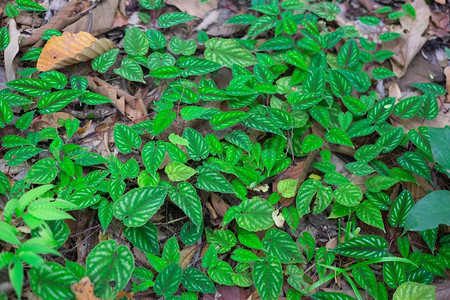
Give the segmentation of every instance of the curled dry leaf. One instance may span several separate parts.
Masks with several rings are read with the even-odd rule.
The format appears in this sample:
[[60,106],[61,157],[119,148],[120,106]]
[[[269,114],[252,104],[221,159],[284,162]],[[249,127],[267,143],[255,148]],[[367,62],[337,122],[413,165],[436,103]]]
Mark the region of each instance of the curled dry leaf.
[[87,61],[92,59],[107,51],[116,47],[114,43],[107,39],[98,39],[86,32],[80,32],[76,34],[69,32],[65,32],[60,36],[53,36],[44,47],[37,63],[37,68],[41,71],[47,71],[53,69],[58,69],[81,62]]
[[146,118],[148,114],[144,103],[141,99],[133,96],[129,94],[124,91],[113,86],[97,77],[91,77],[87,76],[89,90],[107,97],[112,100],[114,104],[122,115],[126,116],[133,121],[142,121]]
[[89,278],[89,277],[85,276],[77,283],[72,284],[71,287],[72,292],[74,293],[77,300],[100,300],[100,298],[97,298],[94,294],[94,287]]
[[19,51],[19,39],[20,33],[16,26],[15,18],[9,18],[8,23],[8,32],[10,40],[9,44],[4,51],[4,62],[6,77],[8,81],[12,80],[16,78],[15,73],[17,67],[17,63],[14,63],[14,59]]

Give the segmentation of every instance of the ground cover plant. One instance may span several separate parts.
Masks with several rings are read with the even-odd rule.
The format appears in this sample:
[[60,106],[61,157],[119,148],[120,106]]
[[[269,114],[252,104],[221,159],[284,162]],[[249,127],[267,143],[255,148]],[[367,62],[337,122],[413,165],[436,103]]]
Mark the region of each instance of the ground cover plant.
[[[46,49],[32,48],[20,58],[28,66],[0,92],[1,157],[5,165],[0,175],[0,192],[4,197],[0,227],[0,267],[8,279],[1,283],[0,298],[22,297],[25,289],[44,299],[112,299],[117,298],[208,299],[206,294],[218,295],[224,286],[239,287],[262,299],[435,299],[433,280],[446,277],[450,263],[450,238],[446,225],[450,225],[448,179],[450,172],[450,128],[426,126],[439,115],[446,89],[437,83],[412,83],[417,94],[407,97],[380,97],[375,87],[380,80],[395,79],[396,74],[380,64],[396,54],[379,46],[402,36],[388,31],[366,39],[352,26],[330,27],[340,10],[335,2],[253,1],[247,12],[235,15],[226,22],[243,26],[234,37],[213,37],[200,30],[190,39],[167,35],[176,28],[189,29],[196,18],[180,11],[167,12],[163,1],[140,0],[139,16],[143,25],[126,27],[122,47],[109,49],[86,63],[90,68],[88,76],[75,75],[67,69],[40,71],[35,63]],[[59,111],[93,111],[119,104],[93,86],[96,79],[119,80],[147,90],[160,88],[160,93],[148,107],[148,115],[138,118],[124,114],[104,132],[111,133],[110,155],[103,155],[79,144],[79,138],[90,121],[58,117]],[[387,19],[418,18],[414,5],[407,3],[398,9],[383,6],[376,14],[359,18],[361,23],[372,27]],[[336,235],[324,242],[300,225],[313,216],[328,218],[336,227]],[[18,0],[5,7],[7,17],[13,19],[26,9],[40,13],[47,10],[31,0]],[[31,131],[31,126],[49,114],[55,116],[55,126]],[[408,131],[397,123],[417,117],[424,123]],[[0,50],[4,50],[10,42],[7,26],[0,29]],[[19,166],[29,166],[21,178],[15,181],[9,170]],[[418,185],[431,187],[416,204],[413,194]],[[49,28],[41,37],[48,40],[63,33]],[[232,76],[222,88],[216,81],[225,71]],[[87,246],[91,234],[98,237]],[[80,219],[89,220],[81,228]],[[337,166],[338,157],[346,164]],[[418,239],[426,246],[419,249]]]

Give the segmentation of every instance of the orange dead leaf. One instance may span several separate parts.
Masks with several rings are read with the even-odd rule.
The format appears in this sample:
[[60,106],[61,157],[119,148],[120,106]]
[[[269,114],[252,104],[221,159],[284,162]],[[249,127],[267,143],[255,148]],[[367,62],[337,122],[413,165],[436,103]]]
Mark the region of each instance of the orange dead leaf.
[[89,277],[85,276],[77,283],[72,284],[71,287],[72,292],[74,293],[77,300],[100,300],[100,298],[97,298],[94,294],[94,287],[89,278]]
[[37,63],[37,68],[41,71],[48,71],[48,70],[61,68],[81,62],[90,60],[111,49],[115,48],[115,44],[111,41],[107,39],[98,39],[86,32],[73,33],[69,32],[65,32],[60,36],[53,36],[44,47]]
[[134,293],[132,292],[129,293],[121,291],[117,294],[116,299],[121,299],[126,298],[128,300],[132,300],[136,299],[134,297]]

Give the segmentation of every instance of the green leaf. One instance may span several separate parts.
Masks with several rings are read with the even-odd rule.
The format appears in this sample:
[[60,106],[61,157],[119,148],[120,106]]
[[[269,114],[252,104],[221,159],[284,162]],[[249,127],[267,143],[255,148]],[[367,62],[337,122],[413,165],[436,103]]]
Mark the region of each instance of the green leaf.
[[29,273],[30,275],[30,284],[32,289],[35,294],[44,299],[54,300],[63,299],[68,299],[73,298],[73,293],[70,288],[71,284],[78,282],[78,278],[66,268],[54,262],[47,262],[38,268],[32,268]]
[[442,96],[446,94],[446,92],[445,88],[435,83],[414,83],[410,85],[420,90],[426,94],[428,93]]
[[122,77],[131,81],[133,81],[145,83],[144,79],[143,78],[143,72],[141,66],[135,61],[129,58],[124,58],[121,63],[121,67],[119,68],[114,69],[114,73]]
[[328,133],[327,131],[325,134],[325,139],[329,142],[331,143],[345,145],[354,148],[353,144],[348,136],[345,132],[345,131],[339,128],[331,128]]
[[142,226],[138,227],[124,227],[123,232],[124,236],[133,244],[133,246],[146,253],[159,254],[158,233],[156,226],[152,222],[148,222]]
[[387,119],[391,113],[394,107],[395,99],[395,97],[388,97],[376,103],[369,111],[367,118],[369,121],[375,124],[381,123]]
[[254,36],[259,34],[265,31],[269,30],[275,26],[277,22],[277,20],[276,16],[271,16],[268,15],[257,18],[250,27],[248,32],[248,36]]
[[37,161],[31,168],[28,172],[24,179],[27,182],[38,184],[45,184],[49,183],[55,179],[58,174],[58,169],[56,165],[56,161],[52,158],[48,158]]
[[353,300],[356,299],[346,294],[335,292],[318,292],[313,294],[312,295],[313,299],[316,300]]
[[381,229],[385,232],[383,220],[382,215],[379,208],[378,208],[369,201],[363,201],[363,202],[359,204],[356,210],[356,214],[359,219],[365,223],[370,225]]
[[240,15],[236,15],[224,23],[227,24],[234,24],[251,25],[257,18],[257,17],[253,15],[247,14],[238,14]]
[[416,14],[415,9],[410,3],[406,3],[402,5],[402,7],[407,14],[414,18],[416,18]]
[[408,152],[403,153],[403,155],[397,158],[397,161],[401,167],[428,180],[428,181],[432,182],[430,169],[429,168],[425,160],[418,154],[417,153],[408,151]]
[[201,166],[197,168],[197,180],[196,187],[203,190],[216,192],[223,193],[230,193],[234,194],[235,192],[232,185],[218,172],[208,167]]
[[247,134],[243,132],[238,130],[235,130],[229,134],[225,136],[225,139],[229,142],[241,148],[249,153],[251,152],[252,144]]
[[164,159],[166,151],[166,144],[161,141],[153,142],[155,141],[150,141],[143,147],[142,154],[143,163],[151,176],[154,177],[156,176],[156,172]]
[[382,33],[379,37],[380,40],[384,42],[390,41],[395,39],[401,36],[401,34],[400,33],[392,32],[384,32],[386,33]]
[[255,57],[246,49],[235,40],[218,38],[213,38],[208,40],[205,44],[206,48],[204,54],[206,59],[210,60],[224,66],[231,68],[235,64],[240,66],[245,67],[253,65],[256,61]]
[[52,87],[59,90],[65,88],[65,87],[68,83],[68,81],[67,77],[63,74],[57,71],[48,71],[46,72],[40,73],[39,76],[41,78],[45,81],[49,83]]
[[112,208],[113,203],[109,203],[108,201],[104,200],[103,199],[100,203],[98,211],[98,217],[104,233],[112,220],[113,216],[113,206]]
[[[278,36],[280,37],[276,37],[269,39],[263,43],[258,47],[258,50],[264,51],[269,50],[285,50],[289,49],[294,48],[295,44],[295,42],[291,37],[283,36]],[[294,22],[296,30],[297,26]]]
[[234,234],[229,230],[217,230],[213,232],[210,228],[206,228],[206,233],[207,241],[214,247],[218,254],[219,253],[225,253],[231,250],[231,248],[235,246],[236,244],[236,238]]
[[2,94],[0,99],[4,99],[3,100],[7,105],[12,106],[27,105],[31,103],[31,101],[27,98],[16,94],[10,93],[6,94]]
[[112,100],[105,96],[91,92],[85,92],[81,100],[80,101],[89,105],[97,105],[101,104],[108,103],[112,102]]
[[359,63],[359,49],[357,44],[354,39],[350,39],[343,45],[338,54],[337,59],[337,63],[341,66],[345,68],[350,68],[354,66]]
[[118,54],[119,53],[119,49],[112,49],[96,57],[92,62],[92,68],[97,71],[101,73],[105,73],[115,62]]
[[171,111],[170,109],[159,111],[155,117],[153,125],[153,135],[157,135],[161,133],[171,125],[172,123],[176,118],[176,113]]
[[[4,123],[7,124],[13,121],[14,115],[9,105],[1,98],[0,99],[0,124]],[[1,127],[5,126],[3,125],[5,124],[1,125],[0,126]]]
[[383,277],[387,286],[394,289],[398,288],[398,286],[402,284],[406,281],[405,270],[404,266],[402,263],[398,262],[385,262],[383,265]]
[[177,59],[177,65],[185,70],[182,71],[182,77],[186,77],[194,75],[200,75],[209,73],[217,70],[222,67],[220,64],[204,59],[196,57],[188,57],[184,56]]
[[394,106],[394,114],[402,119],[406,119],[411,118],[417,114],[421,107],[425,99],[423,96],[414,96],[402,100]]
[[140,5],[144,8],[148,10],[152,10],[156,9],[163,8],[165,5],[163,0],[139,0]]
[[219,260],[215,265],[208,268],[208,275],[216,282],[223,285],[235,285],[232,279],[232,275],[234,275],[235,274],[233,270],[229,264],[223,261]]
[[409,212],[406,217],[404,230],[420,231],[437,228],[441,224],[450,225],[449,213],[450,205],[450,191],[444,190],[438,190],[427,195],[416,203]]
[[282,267],[279,259],[272,256],[266,258],[259,261],[255,262],[252,273],[255,286],[262,300],[275,300],[279,298],[281,291],[283,280]]
[[151,28],[146,31],[146,35],[149,42],[149,45],[152,50],[157,50],[165,48],[167,42],[163,34],[159,31],[155,29]]
[[393,300],[401,300],[405,299],[412,300],[431,299],[435,299],[435,293],[436,287],[431,285],[414,282],[406,282],[399,286],[395,292],[393,296]]
[[215,293],[216,289],[212,281],[203,273],[199,270],[189,267],[184,270],[182,278],[182,283],[185,288],[189,291],[198,291],[204,293]]
[[396,77],[396,74],[394,73],[390,70],[386,68],[380,67],[379,68],[375,68],[372,72],[372,76],[374,79],[381,80],[386,79],[390,77]]
[[144,187],[133,189],[115,201],[113,211],[116,218],[123,221],[126,226],[133,227],[138,227],[144,225],[156,212],[164,202],[167,193],[166,189],[159,187]]
[[388,247],[388,243],[382,237],[371,235],[366,235],[353,238],[339,245],[334,249],[336,253],[345,256],[364,259],[381,258],[389,255],[388,251],[386,251]]
[[152,71],[154,71],[160,68],[168,66],[173,66],[175,63],[175,59],[171,54],[167,53],[154,52],[148,57],[147,64],[148,68]]
[[376,17],[372,16],[362,16],[364,17],[359,17],[358,20],[362,23],[366,25],[372,26],[376,26],[380,23],[380,19]]
[[131,128],[127,126],[122,124],[116,123],[114,130],[114,139],[117,147],[120,152],[125,153],[131,153],[133,148],[136,149],[140,148],[142,143],[140,136]]
[[210,123],[212,127],[213,130],[222,130],[226,128],[230,127],[248,118],[248,116],[246,112],[240,111],[229,111],[227,112],[222,112],[217,114],[213,117],[211,118]]
[[161,15],[158,19],[158,27],[163,28],[167,28],[183,23],[196,19],[195,17],[185,13],[180,12],[177,12],[173,13],[168,13]]
[[207,143],[204,137],[197,131],[189,127],[186,127],[183,132],[183,138],[187,139],[189,143],[187,147],[187,151],[190,158],[196,161],[200,161],[201,159],[205,159],[208,157],[209,153],[209,148]]
[[267,231],[265,236],[262,241],[265,254],[269,257],[277,257],[281,263],[285,264],[300,263],[305,261],[301,254],[298,246],[287,233],[279,229],[274,228]]
[[415,203],[411,194],[408,190],[403,190],[394,202],[391,208],[389,216],[389,223],[394,227],[402,227],[405,225],[406,217]]
[[351,183],[340,184],[339,188],[334,191],[333,194],[337,202],[343,205],[348,206],[354,206],[359,204],[363,197],[363,193],[359,187]]
[[13,287],[19,299],[21,299],[22,290],[24,277],[23,272],[23,265],[18,256],[13,259],[14,263],[10,265],[8,269],[8,273],[11,284]]
[[195,188],[191,184],[187,182],[182,182],[178,184],[177,188],[173,188],[169,190],[169,196],[172,201],[189,217],[196,226],[201,226],[203,223],[202,204],[198,195]]
[[32,146],[25,146],[27,147],[14,148],[5,153],[4,159],[7,161],[7,165],[12,166],[16,166],[43,151],[43,149]]
[[83,92],[78,90],[64,90],[62,91],[57,91],[45,96],[40,99],[37,105],[41,114],[50,114],[58,111],[65,107],[68,104],[83,94]]
[[386,176],[374,176],[368,179],[367,178],[366,185],[368,190],[372,192],[379,192],[382,190],[384,190],[388,189],[398,182],[398,180],[394,178]]
[[450,149],[450,130],[447,128],[435,128],[429,127],[429,131],[430,137],[429,137],[431,149],[434,158],[438,164],[444,168],[450,177],[450,157],[448,154],[448,149]]
[[260,113],[249,113],[247,118],[241,122],[243,125],[260,131],[274,133],[276,134],[284,137],[283,133],[278,127],[273,120],[264,115]]
[[40,11],[46,11],[46,8],[30,0],[16,0],[16,7],[19,9],[23,10]]
[[132,27],[126,31],[125,36],[123,41],[123,45],[124,49],[128,55],[133,56],[140,56],[145,55],[148,51],[149,46],[149,42],[144,33],[137,27]]
[[[119,245],[113,240],[108,240],[100,243],[91,251],[86,260],[86,271],[94,286],[94,292],[97,297],[106,298],[114,298],[120,290],[122,291],[130,279],[134,268],[134,258],[129,249],[129,248],[123,245]],[[114,287],[111,287],[110,282],[115,282]]]
[[383,61],[395,55],[395,53],[391,51],[387,50],[379,50],[373,54],[375,60],[378,61]]
[[175,66],[164,66],[153,70],[150,74],[150,76],[162,79],[169,79],[179,77],[181,74],[181,69]]
[[27,95],[38,97],[44,96],[49,93],[51,88],[50,84],[45,81],[40,79],[19,78],[21,79],[17,79],[7,82],[6,85],[10,88],[16,90]]
[[332,91],[335,96],[338,97],[350,96],[351,95],[353,90],[352,86],[348,80],[339,72],[335,70],[331,70],[328,74],[327,78],[330,85]]
[[195,169],[192,168],[182,163],[178,162],[174,162],[169,164],[165,167],[165,172],[171,181],[185,181],[191,177],[196,173]]
[[358,149],[355,153],[354,158],[359,162],[363,163],[367,163],[376,158],[380,153],[382,149],[381,147],[376,145],[368,144],[369,145],[364,145]]
[[272,214],[274,210],[273,206],[266,200],[258,197],[253,197],[255,198],[244,200],[239,206],[239,212],[236,216],[236,221],[239,226],[244,229],[250,231],[258,231],[270,228],[274,223],[272,218]]
[[17,232],[16,228],[2,221],[0,221],[0,240],[1,240],[7,243],[17,245],[21,245],[21,244],[20,240],[16,236],[18,232]]
[[279,181],[277,185],[278,192],[285,198],[289,198],[294,197],[296,192],[296,188],[298,184],[298,180],[296,179],[284,179],[280,181]]
[[179,37],[175,35],[170,41],[169,46],[172,53],[177,55],[180,54],[187,56],[194,54],[197,48],[197,45],[194,39],[184,40],[180,39]]
[[[8,27],[4,26],[5,27],[0,28],[0,51],[3,51],[9,45],[10,41],[8,30]],[[8,4],[10,4],[9,2]]]
[[385,133],[376,141],[376,145],[383,148],[382,153],[386,153],[391,151],[395,149],[400,143],[402,139],[403,135],[403,129],[402,127],[398,127],[391,130]]

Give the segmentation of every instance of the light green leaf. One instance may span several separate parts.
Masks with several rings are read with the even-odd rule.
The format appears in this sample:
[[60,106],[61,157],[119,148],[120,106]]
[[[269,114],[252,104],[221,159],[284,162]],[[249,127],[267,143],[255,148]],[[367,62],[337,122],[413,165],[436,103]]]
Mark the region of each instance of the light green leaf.
[[285,198],[290,198],[295,196],[296,190],[298,184],[298,180],[296,179],[285,179],[280,181],[279,181],[277,185],[278,192]]
[[196,173],[195,169],[192,168],[182,163],[178,162],[174,162],[169,164],[165,167],[165,172],[168,176],[171,181],[185,181],[191,177]]
[[406,282],[401,285],[398,288],[395,292],[393,296],[393,300],[402,300],[406,299],[411,300],[421,300],[426,299],[435,300],[435,293],[436,287],[431,285],[414,282]]
[[246,67],[254,64],[256,61],[255,57],[246,49],[240,44],[236,41],[231,39],[213,38],[208,40],[205,44],[206,48],[204,54],[206,59],[210,60],[217,63],[227,67],[231,68],[233,64],[236,64],[243,67]]

